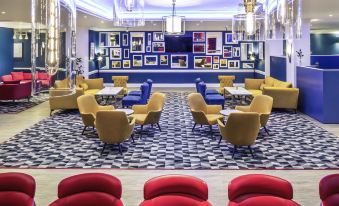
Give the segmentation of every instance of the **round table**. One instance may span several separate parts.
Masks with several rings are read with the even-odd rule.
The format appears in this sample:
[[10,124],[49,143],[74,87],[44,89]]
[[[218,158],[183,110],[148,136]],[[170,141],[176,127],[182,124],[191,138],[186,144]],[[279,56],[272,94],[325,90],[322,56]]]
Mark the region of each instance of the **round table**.
[[241,112],[239,113],[243,112],[238,110],[232,109],[227,109],[225,110],[221,110],[220,113],[221,114],[224,116],[228,116],[232,113],[237,113]]
[[125,112],[127,116],[134,114],[134,110],[130,109],[117,109],[114,111],[120,111]]

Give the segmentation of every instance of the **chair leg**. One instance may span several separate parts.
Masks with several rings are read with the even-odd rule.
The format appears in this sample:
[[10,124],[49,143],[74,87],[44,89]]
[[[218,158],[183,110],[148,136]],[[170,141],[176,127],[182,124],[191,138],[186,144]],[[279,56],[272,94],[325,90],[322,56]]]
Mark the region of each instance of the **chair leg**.
[[134,137],[134,133],[132,133],[131,138],[133,143],[135,143]]
[[160,132],[162,132],[161,128],[159,124],[160,123],[157,123],[158,129],[159,127]]
[[119,152],[122,156],[122,146],[120,142],[119,145]]
[[221,135],[218,145],[222,144],[221,143],[222,137]]
[[197,124],[195,123],[192,129],[192,133],[193,132]]
[[211,138],[213,138],[213,132],[212,125],[209,125]]
[[252,149],[251,146],[248,146],[248,148],[253,158],[255,157]]
[[266,126],[264,126],[264,129],[266,133],[270,136],[268,129],[267,130]]
[[140,140],[142,138],[143,130],[143,125],[141,125],[140,136]]
[[235,154],[237,151],[237,147],[238,146],[234,145],[232,157],[233,160],[235,155]]
[[85,126],[82,131],[82,134],[83,136],[87,128],[87,126]]
[[105,149],[107,144],[105,142],[102,150],[100,154],[101,157]]

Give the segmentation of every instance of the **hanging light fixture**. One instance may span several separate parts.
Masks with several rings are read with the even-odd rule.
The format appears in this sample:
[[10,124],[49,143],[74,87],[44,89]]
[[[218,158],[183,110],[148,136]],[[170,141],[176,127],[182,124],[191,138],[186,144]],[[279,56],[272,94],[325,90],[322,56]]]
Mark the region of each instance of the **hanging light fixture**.
[[176,15],[175,4],[176,6],[176,0],[173,0],[172,7],[172,15],[170,16],[164,16],[163,19],[163,33],[166,35],[184,35],[185,33],[185,17]]
[[17,34],[15,30],[14,32],[13,39],[15,40],[17,38]]
[[255,25],[256,27],[255,20],[254,9],[256,5],[256,0],[244,0],[244,4],[246,15],[246,31],[248,35],[253,35],[255,31]]
[[114,15],[113,22],[114,26],[121,27],[134,27],[145,26],[144,11],[144,0],[116,0],[114,1],[113,14]]

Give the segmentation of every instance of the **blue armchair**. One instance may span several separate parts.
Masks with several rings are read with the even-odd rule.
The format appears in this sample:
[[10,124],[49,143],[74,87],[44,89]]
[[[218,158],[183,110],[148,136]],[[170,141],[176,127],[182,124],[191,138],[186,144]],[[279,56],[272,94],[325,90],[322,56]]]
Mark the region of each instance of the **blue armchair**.
[[139,96],[133,96],[129,95],[125,96],[122,100],[122,106],[123,108],[128,107],[130,107],[137,104],[139,105],[143,105],[147,104],[149,93],[150,95],[150,91],[149,87],[150,87],[148,83],[143,83],[140,88],[141,92],[141,95]]
[[225,101],[224,97],[218,93],[219,94],[209,94],[211,95],[206,94],[207,88],[206,84],[204,82],[200,82],[198,85],[199,91],[201,92],[199,92],[204,98],[207,104],[212,105],[221,105],[224,110]]
[[[203,82],[204,81],[200,78],[198,78],[195,80],[196,88],[197,92],[200,93],[201,93],[199,90],[199,86],[198,88],[199,83]],[[205,94],[206,93],[207,95],[211,95],[218,94],[220,93],[216,90],[206,90]]]
[[[150,97],[150,96],[152,89],[153,81],[151,79],[147,79],[146,83],[150,84],[149,85],[149,93],[147,99],[151,98]],[[132,91],[128,93],[128,95],[133,96],[141,96],[141,91]]]

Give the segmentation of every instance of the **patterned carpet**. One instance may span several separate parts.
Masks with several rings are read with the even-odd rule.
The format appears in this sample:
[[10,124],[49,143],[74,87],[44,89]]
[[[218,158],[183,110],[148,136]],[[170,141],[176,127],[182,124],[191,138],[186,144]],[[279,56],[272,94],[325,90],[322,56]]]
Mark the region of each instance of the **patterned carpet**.
[[211,139],[207,128],[198,128],[195,132],[191,131],[193,123],[186,101],[188,93],[168,93],[166,107],[161,119],[162,132],[150,128],[150,134],[141,139],[137,138],[135,142],[127,141],[123,144],[126,148],[122,156],[118,152],[117,147],[106,149],[105,154],[99,156],[103,145],[94,132],[89,131],[85,136],[81,135],[82,127],[81,118],[77,112],[61,112],[40,122],[31,128],[24,131],[0,146],[0,166],[5,167],[36,168],[121,168],[174,169],[322,169],[339,168],[339,139],[330,133],[324,130],[305,118],[300,114],[295,114],[287,112],[273,112],[269,124],[270,136],[261,134],[254,147],[256,157],[252,158],[250,154],[244,147],[232,160],[231,156],[232,146],[224,141],[218,146],[219,136],[215,135],[216,139]]
[[14,114],[19,113],[26,110],[31,108],[48,100],[48,94],[44,93],[40,93],[40,94],[31,98],[29,102],[27,99],[17,100],[15,102],[11,101],[0,101],[0,114]]

